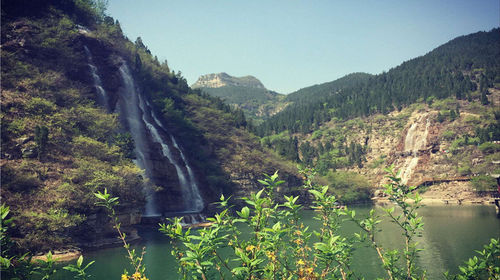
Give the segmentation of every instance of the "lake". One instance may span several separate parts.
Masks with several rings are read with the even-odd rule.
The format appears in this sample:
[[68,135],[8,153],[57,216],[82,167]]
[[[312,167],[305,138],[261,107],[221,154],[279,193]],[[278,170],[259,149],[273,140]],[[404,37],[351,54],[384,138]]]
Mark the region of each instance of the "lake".
[[[500,219],[496,218],[495,207],[483,205],[464,205],[460,206],[448,205],[441,206],[427,206],[419,210],[419,214],[424,217],[424,233],[418,239],[421,248],[426,249],[419,254],[419,266],[427,270],[428,279],[443,279],[442,273],[448,270],[452,273],[458,273],[458,265],[462,265],[467,259],[475,254],[475,250],[479,250],[493,238],[500,238]],[[145,246],[147,251],[144,259],[147,269],[147,275],[151,280],[160,279],[177,279],[177,268],[174,259],[170,254],[171,248],[167,238],[153,228],[142,228],[139,233],[143,239],[133,247],[139,251]],[[127,261],[125,249],[121,247],[91,251],[84,254],[85,262],[92,260],[97,261],[89,269],[89,273],[93,275],[93,279],[118,279],[125,267],[130,271],[132,270]],[[354,252],[353,266],[356,271],[362,271],[362,275],[368,279],[386,276],[381,268],[380,262],[372,248],[362,246]],[[401,248],[403,241],[401,234],[394,224],[385,220],[379,225],[382,230],[376,238],[387,248]],[[370,209],[374,207],[378,213],[383,214],[382,208],[378,206],[356,206],[351,208],[356,210],[357,216],[367,215]],[[318,221],[312,219],[314,213],[310,211],[303,211],[304,222],[314,227]],[[348,234],[358,231],[352,223],[346,222],[342,229],[343,233]],[[65,272],[56,275],[61,279],[69,279]]]

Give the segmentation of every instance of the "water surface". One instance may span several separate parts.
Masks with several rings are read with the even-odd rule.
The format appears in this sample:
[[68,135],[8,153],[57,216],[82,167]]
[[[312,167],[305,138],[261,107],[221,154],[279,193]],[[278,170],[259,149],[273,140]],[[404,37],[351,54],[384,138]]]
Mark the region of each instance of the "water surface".
[[[500,219],[497,219],[494,206],[457,206],[448,205],[444,206],[427,206],[419,210],[424,219],[424,232],[418,239],[421,248],[426,249],[420,253],[418,262],[420,266],[427,270],[428,279],[443,279],[442,274],[448,270],[452,273],[458,273],[458,265],[461,265],[492,238],[500,238]],[[177,279],[177,267],[174,259],[171,255],[171,248],[167,238],[155,229],[144,228],[140,230],[143,241],[133,246],[140,253],[141,248],[146,247],[146,253],[144,259],[147,269],[147,274],[150,279]],[[96,261],[89,270],[94,279],[117,279],[126,267],[130,273],[131,269],[128,263],[125,249],[119,247],[84,253],[86,261],[94,260]],[[363,276],[367,279],[386,276],[382,270],[375,251],[371,248],[360,244],[359,248],[354,252],[353,267],[356,271],[361,271]],[[400,248],[404,245],[401,233],[394,224],[384,220],[380,225],[381,231],[376,238],[389,249]],[[317,222],[312,219],[314,213],[310,211],[303,211],[304,222],[315,228]],[[360,231],[351,223],[345,223],[342,230],[344,234],[348,235]],[[366,215],[372,206],[358,206],[352,208],[356,210],[358,216]],[[67,279],[68,275],[61,273],[58,279]],[[377,213],[383,214],[382,208],[375,206]]]

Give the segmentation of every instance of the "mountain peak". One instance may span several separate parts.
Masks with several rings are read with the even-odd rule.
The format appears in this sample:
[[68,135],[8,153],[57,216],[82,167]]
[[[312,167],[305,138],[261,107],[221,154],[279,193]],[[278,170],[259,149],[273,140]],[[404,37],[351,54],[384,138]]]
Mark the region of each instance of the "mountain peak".
[[242,77],[234,77],[224,72],[219,73],[213,73],[200,76],[196,82],[190,87],[195,88],[218,88],[226,86],[236,86],[252,88],[256,88],[265,89],[264,85],[255,77],[250,75]]

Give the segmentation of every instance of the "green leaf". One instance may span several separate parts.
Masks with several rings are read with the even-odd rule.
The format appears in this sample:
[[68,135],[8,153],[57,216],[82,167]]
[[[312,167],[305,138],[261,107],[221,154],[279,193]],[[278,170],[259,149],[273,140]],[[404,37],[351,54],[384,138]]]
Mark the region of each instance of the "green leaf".
[[246,207],[244,207],[240,210],[242,211],[238,213],[239,216],[243,218],[248,218],[249,216],[250,210],[249,208],[245,206]]
[[246,267],[235,267],[237,268],[233,268],[231,272],[236,275],[240,275],[248,272],[248,268]]
[[269,178],[273,181],[275,181],[278,177],[278,171],[274,171],[276,172]]
[[181,235],[182,233],[182,228],[181,224],[177,223],[176,225],[176,229],[175,232],[177,235]]
[[264,185],[269,186],[270,184],[266,181],[262,180],[258,180],[258,182]]
[[83,256],[82,255],[78,258],[77,263],[77,267],[81,267],[83,260]]
[[78,269],[73,266],[69,265],[62,268],[65,270],[67,270],[73,272],[79,272],[79,269]]
[[329,246],[327,244],[318,242],[314,244],[314,248],[322,252],[326,252],[329,251]]
[[281,229],[281,225],[279,221],[274,225],[273,225],[272,229],[275,231],[279,231]]
[[261,189],[256,195],[256,198],[259,199],[262,194],[264,190],[265,189]]
[[322,193],[324,196],[327,192],[329,187],[327,186],[323,186],[322,189]]
[[314,195],[317,199],[323,197],[323,196],[319,191],[315,190],[309,190],[310,193]]

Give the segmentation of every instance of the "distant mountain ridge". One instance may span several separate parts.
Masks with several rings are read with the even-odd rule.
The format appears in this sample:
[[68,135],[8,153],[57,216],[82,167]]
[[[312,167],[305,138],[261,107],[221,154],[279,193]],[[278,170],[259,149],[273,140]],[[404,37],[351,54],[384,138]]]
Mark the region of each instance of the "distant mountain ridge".
[[355,86],[368,81],[373,75],[367,73],[359,72],[348,74],[340,78],[333,81],[323,83],[303,88],[291,93],[286,96],[286,100],[292,102],[306,101],[310,101],[314,100],[319,97],[328,95],[336,92],[342,89]]
[[224,72],[220,73],[213,73],[200,76],[196,82],[190,87],[195,88],[218,88],[226,86],[233,86],[253,88],[262,89],[266,89],[262,82],[253,76],[250,75],[242,77],[234,77]]
[[495,28],[488,32],[480,32],[458,37],[446,43],[424,55],[404,62],[400,65],[380,74],[357,79],[362,82],[345,83],[349,86],[334,90],[316,91],[315,87],[321,89],[321,85],[303,89],[286,97],[291,104],[259,126],[257,132],[261,136],[282,132],[287,130],[292,133],[298,132],[307,133],[312,132],[316,126],[329,121],[334,118],[341,119],[351,119],[357,117],[367,117],[378,113],[385,114],[395,110],[399,110],[414,103],[425,102],[430,103],[434,100],[454,97],[458,99],[471,101],[478,97],[486,103],[488,93],[487,88],[500,81],[500,43],[499,39],[500,28]]
[[203,75],[199,77],[197,81],[191,86],[194,89],[198,89],[209,95],[221,98],[226,103],[230,105],[243,110],[248,117],[258,122],[269,117],[282,110],[286,105],[281,102],[284,98],[282,94],[266,89],[260,80],[255,77],[250,75],[242,77],[234,77],[224,72]]

